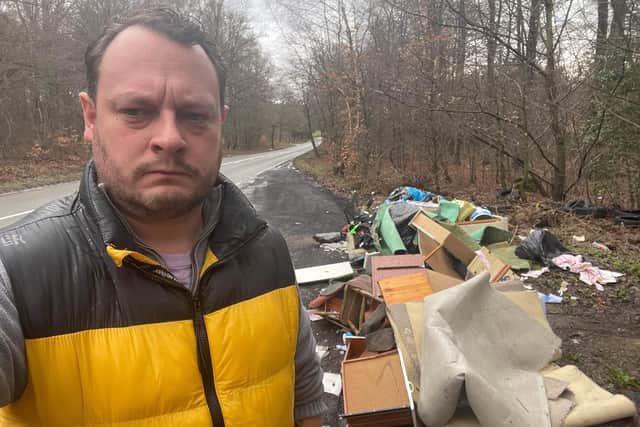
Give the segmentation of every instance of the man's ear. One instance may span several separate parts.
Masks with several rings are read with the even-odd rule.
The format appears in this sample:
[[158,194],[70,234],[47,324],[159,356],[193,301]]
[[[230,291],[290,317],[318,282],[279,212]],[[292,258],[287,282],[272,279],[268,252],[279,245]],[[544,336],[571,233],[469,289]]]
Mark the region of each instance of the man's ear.
[[85,141],[89,142],[93,142],[94,134],[94,129],[96,118],[96,109],[95,104],[89,94],[85,92],[80,92],[79,97],[80,103],[83,111],[84,127],[84,137]]
[[221,116],[222,123],[224,123],[228,115],[229,111],[229,107],[228,105],[224,105],[224,107]]

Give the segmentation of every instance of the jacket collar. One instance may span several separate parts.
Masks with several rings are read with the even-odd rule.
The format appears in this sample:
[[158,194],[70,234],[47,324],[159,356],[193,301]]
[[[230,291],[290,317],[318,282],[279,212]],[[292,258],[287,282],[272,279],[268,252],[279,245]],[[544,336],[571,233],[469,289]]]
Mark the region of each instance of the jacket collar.
[[[243,193],[227,178],[220,174],[217,183],[212,189],[203,205],[204,225],[203,230],[207,230],[209,246],[220,260],[231,254],[266,226],[266,222],[258,217],[254,208]],[[117,248],[132,250],[149,254],[136,238],[126,221],[111,202],[103,187],[98,183],[94,163],[91,159],[86,166],[80,184],[79,194],[80,202],[87,208],[88,214],[98,228],[102,241],[105,246],[111,245]]]

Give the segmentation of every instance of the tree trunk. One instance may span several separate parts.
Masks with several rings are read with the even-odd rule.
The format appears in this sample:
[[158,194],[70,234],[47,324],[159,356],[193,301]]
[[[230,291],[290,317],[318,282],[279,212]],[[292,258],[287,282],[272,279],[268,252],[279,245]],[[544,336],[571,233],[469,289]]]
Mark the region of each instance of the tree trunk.
[[552,196],[554,200],[562,200],[564,197],[564,193],[566,182],[566,139],[564,131],[561,124],[556,73],[554,41],[553,24],[553,19],[554,7],[553,0],[544,0],[545,10],[545,19],[546,35],[545,39],[546,49],[546,59],[545,82],[549,112],[551,121],[551,129],[555,145],[555,165],[552,184]]

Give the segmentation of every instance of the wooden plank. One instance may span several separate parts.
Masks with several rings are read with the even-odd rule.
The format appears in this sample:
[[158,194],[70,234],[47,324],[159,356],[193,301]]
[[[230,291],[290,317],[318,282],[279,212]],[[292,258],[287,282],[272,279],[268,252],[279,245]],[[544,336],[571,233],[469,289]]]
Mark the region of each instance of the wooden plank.
[[391,278],[380,280],[379,283],[383,296],[386,305],[417,301],[421,301],[433,292],[425,271],[416,273],[398,276]]
[[331,279],[335,279],[352,278],[354,271],[349,262],[342,262],[340,263],[330,264],[305,268],[295,270],[296,279],[298,284],[312,283],[315,282],[327,281]]
[[401,275],[418,272],[424,270],[424,262],[421,255],[417,254],[413,255],[376,256],[371,259],[372,265],[372,274],[373,294],[377,297],[381,297],[382,295],[378,282],[384,279]]
[[409,408],[410,406],[398,353],[396,351],[360,359],[352,359],[342,363],[343,392],[345,415],[360,414],[394,408]]

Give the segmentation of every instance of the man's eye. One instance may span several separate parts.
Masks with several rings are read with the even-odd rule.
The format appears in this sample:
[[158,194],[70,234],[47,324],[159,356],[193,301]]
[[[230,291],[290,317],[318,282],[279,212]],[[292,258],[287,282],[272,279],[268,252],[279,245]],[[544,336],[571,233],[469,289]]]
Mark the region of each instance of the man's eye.
[[184,116],[187,120],[195,122],[203,122],[207,120],[207,116],[204,114],[199,113],[195,112],[186,112]]
[[121,114],[127,119],[136,120],[142,119],[148,115],[148,113],[146,110],[139,108],[126,108],[121,110]]

